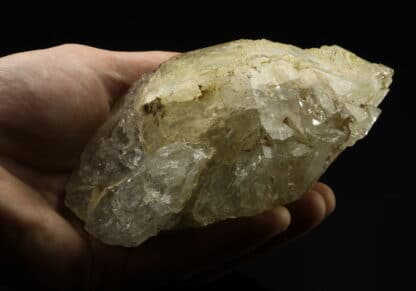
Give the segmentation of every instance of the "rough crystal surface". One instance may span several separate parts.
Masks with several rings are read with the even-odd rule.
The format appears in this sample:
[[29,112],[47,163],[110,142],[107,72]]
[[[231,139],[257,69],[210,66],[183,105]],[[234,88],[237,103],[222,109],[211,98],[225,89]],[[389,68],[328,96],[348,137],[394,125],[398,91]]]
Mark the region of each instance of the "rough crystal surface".
[[160,231],[177,227],[204,226],[224,219],[254,215],[280,204],[285,204],[299,198],[320,176],[341,151],[366,135],[380,113],[377,107],[387,93],[394,72],[386,66],[370,63],[337,46],[324,46],[318,49],[301,49],[294,46],[262,40],[240,40],[186,53],[162,64],[158,70],[141,78],[116,106],[112,114],[90,142],[82,155],[79,170],[74,173],[67,187],[66,205],[83,220],[87,231],[106,243],[127,246],[136,246]]

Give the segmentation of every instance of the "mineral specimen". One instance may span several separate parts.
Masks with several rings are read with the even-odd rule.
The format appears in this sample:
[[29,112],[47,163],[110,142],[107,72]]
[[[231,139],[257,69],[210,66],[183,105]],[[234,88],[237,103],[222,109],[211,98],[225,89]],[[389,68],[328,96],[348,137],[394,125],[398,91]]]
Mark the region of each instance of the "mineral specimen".
[[377,107],[387,93],[394,71],[382,65],[370,63],[337,46],[324,46],[318,49],[301,49],[294,46],[262,40],[240,40],[186,53],[162,64],[158,70],[141,78],[115,107],[112,114],[89,143],[82,155],[79,170],[74,173],[67,187],[66,205],[83,220],[87,231],[106,243],[127,246],[136,246],[160,231],[177,227],[204,226],[224,219],[253,215],[299,198],[320,176],[341,151],[366,135],[380,113]]

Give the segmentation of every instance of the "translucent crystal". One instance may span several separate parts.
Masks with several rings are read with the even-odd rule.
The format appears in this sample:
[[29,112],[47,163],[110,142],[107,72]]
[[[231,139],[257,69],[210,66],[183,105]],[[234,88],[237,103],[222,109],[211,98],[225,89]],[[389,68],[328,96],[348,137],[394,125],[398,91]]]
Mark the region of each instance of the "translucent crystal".
[[161,230],[179,227],[204,226],[224,219],[253,215],[299,198],[320,176],[341,151],[366,135],[380,113],[377,107],[387,93],[393,73],[391,69],[379,64],[372,64],[337,46],[324,46],[318,49],[301,49],[294,46],[262,40],[240,40],[186,53],[162,64],[158,70],[141,78],[120,101],[109,118],[90,142],[82,155],[79,170],[74,173],[67,187],[66,205],[85,221],[85,229],[105,243],[135,247]]

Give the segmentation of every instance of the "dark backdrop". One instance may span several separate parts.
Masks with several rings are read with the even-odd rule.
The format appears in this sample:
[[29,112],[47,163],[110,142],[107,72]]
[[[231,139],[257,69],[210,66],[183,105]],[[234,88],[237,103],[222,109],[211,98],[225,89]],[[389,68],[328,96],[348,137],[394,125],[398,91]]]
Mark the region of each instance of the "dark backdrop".
[[64,6],[57,12],[34,13],[28,17],[10,11],[12,17],[1,19],[0,56],[19,51],[47,47],[68,42],[76,42],[109,49],[126,50],[170,50],[185,51],[221,42],[242,38],[262,38],[294,44],[303,47],[319,46],[323,44],[338,44],[371,61],[383,63],[395,69],[394,81],[390,92],[382,105],[383,113],[366,139],[341,155],[322,179],[335,189],[338,201],[336,212],[315,231],[301,239],[244,264],[224,278],[198,288],[205,290],[227,289],[270,290],[411,290],[404,285],[410,280],[411,265],[405,266],[411,253],[409,237],[414,230],[410,197],[415,191],[410,187],[414,173],[414,136],[415,114],[413,106],[415,97],[411,89],[410,74],[413,64],[412,21],[406,12],[406,8],[385,7],[381,2],[368,11],[354,4],[334,3],[318,13],[300,3],[291,8],[282,7],[277,3],[259,6],[254,3],[242,4],[237,8],[208,7],[207,3],[195,5],[192,11],[175,14],[174,10],[162,3],[157,8],[133,7],[127,6],[106,16],[98,9],[89,15],[73,12],[63,15]]

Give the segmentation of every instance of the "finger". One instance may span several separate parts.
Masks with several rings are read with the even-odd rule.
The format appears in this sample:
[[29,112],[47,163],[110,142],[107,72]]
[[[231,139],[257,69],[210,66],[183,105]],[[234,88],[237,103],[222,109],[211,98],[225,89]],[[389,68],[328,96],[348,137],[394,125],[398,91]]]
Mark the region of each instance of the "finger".
[[324,199],[320,193],[316,191],[312,189],[305,193],[303,197],[299,200],[292,203],[287,206],[291,214],[292,222],[286,233],[280,236],[269,242],[270,245],[279,244],[296,238],[300,236],[305,234],[321,223],[326,216],[326,203]]
[[85,243],[79,236],[69,223],[62,219],[47,203],[40,193],[22,182],[0,166],[0,256],[6,266],[17,270],[27,278],[35,281],[47,274],[52,275],[44,284],[52,284],[59,283],[71,284],[70,277],[80,270],[80,277],[88,273],[88,263]]
[[301,199],[292,203],[287,206],[291,215],[291,223],[287,231],[271,240],[263,247],[253,255],[264,253],[277,246],[285,243],[306,234],[320,224],[335,208],[335,196],[332,190],[326,185],[319,182],[314,185],[309,191],[305,193]]
[[318,182],[311,188],[314,190],[320,193],[324,200],[325,200],[326,208],[326,213],[327,217],[329,215],[335,210],[336,206],[336,201],[334,193],[331,188],[327,185],[323,183],[319,182]]
[[104,83],[113,98],[117,98],[121,95],[137,80],[145,73],[155,70],[159,65],[178,54],[177,52],[159,51],[131,52],[126,52],[106,51],[108,57],[111,70],[103,71],[100,72],[101,76],[104,80]]
[[293,217],[293,224],[290,230],[290,235],[294,235],[296,236],[304,233],[310,230],[320,223],[325,218],[326,214],[326,205],[325,201],[320,193],[312,189],[311,189],[299,200],[287,206],[289,210]]
[[280,206],[273,210],[254,217],[241,218],[225,221],[203,228],[164,233],[150,240],[135,250],[134,250],[127,263],[127,269],[139,272],[150,278],[152,274],[158,274],[163,273],[165,278],[174,279],[176,278],[183,279],[184,275],[197,272],[197,271],[212,266],[225,263],[250,252],[263,244],[271,238],[286,230],[290,222],[290,214],[286,208]]
[[191,279],[188,283],[192,285],[196,282],[205,282],[219,277],[226,273],[245,261],[267,252],[279,245],[286,243],[307,233],[321,223],[324,219],[327,216],[334,211],[336,202],[335,196],[330,187],[322,183],[318,182],[299,200],[287,205],[290,212],[291,221],[290,225],[286,231],[278,235],[274,238],[270,240],[260,248],[247,256],[241,258],[231,262],[226,262],[225,264],[199,274]]
[[63,173],[45,172],[37,171],[27,166],[25,166],[7,157],[0,156],[0,166],[12,176],[16,178],[31,188],[37,191],[48,203],[53,209],[58,210],[61,206],[61,201],[63,200],[64,190],[64,186],[69,177],[69,173]]

